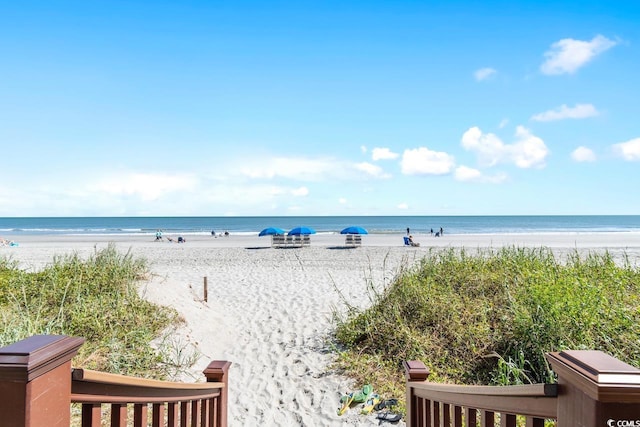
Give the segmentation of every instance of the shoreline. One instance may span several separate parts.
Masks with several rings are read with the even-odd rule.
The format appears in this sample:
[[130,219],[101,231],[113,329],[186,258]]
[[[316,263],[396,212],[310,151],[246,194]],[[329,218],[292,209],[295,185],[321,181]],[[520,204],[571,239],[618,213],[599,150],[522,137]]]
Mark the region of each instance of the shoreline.
[[[0,256],[16,261],[23,270],[38,270],[51,263],[55,256],[76,254],[84,258],[112,244],[119,250],[147,259],[152,277],[140,285],[140,294],[149,301],[175,308],[185,320],[185,324],[171,334],[178,346],[194,346],[203,355],[190,372],[190,381],[202,379],[201,372],[211,359],[232,361],[230,373],[229,426],[268,425],[330,426],[341,424],[356,426],[377,426],[375,415],[363,416],[354,408],[341,417],[336,414],[341,395],[360,387],[330,368],[334,355],[330,338],[334,313],[345,311],[345,302],[363,309],[371,303],[369,284],[379,291],[389,284],[402,269],[414,265],[433,248],[497,249],[506,246],[550,248],[558,257],[574,252],[607,251],[620,260],[628,259],[634,266],[640,262],[640,234],[594,233],[567,236],[532,234],[504,235],[446,235],[439,237],[415,233],[413,237],[421,247],[404,246],[402,235],[371,234],[362,236],[362,247],[344,249],[344,235],[311,235],[311,246],[293,249],[272,249],[270,237],[232,235],[228,237],[189,236],[186,243],[155,242],[153,236],[136,237],[126,236],[21,236],[17,247],[0,247]],[[203,301],[203,283],[206,276],[208,283],[208,302]]]

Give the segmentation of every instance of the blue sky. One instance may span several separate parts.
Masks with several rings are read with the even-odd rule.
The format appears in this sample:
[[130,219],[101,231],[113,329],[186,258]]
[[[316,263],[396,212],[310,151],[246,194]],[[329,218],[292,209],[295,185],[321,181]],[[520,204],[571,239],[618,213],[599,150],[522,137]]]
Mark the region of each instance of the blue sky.
[[2,158],[0,173],[0,216],[325,215],[423,215],[640,214],[640,147],[640,3],[633,1],[445,1],[390,1],[224,1],[0,1],[0,139]]

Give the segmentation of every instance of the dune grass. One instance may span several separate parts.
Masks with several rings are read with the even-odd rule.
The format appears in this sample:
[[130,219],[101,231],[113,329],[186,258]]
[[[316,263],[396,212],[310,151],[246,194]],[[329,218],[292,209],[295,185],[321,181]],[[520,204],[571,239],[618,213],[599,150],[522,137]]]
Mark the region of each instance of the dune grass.
[[349,310],[346,316],[336,315],[336,338],[341,348],[338,366],[362,383],[374,383],[376,389],[397,397],[404,396],[404,379],[400,368],[403,360],[422,360],[431,370],[430,380],[472,384],[508,385],[554,381],[554,375],[544,358],[546,352],[567,349],[599,349],[635,366],[640,366],[640,272],[626,259],[615,263],[609,253],[580,255],[576,251],[559,260],[549,249],[504,248],[470,252],[459,249],[433,250],[412,269],[407,269],[373,299],[371,307],[365,310]]
[[138,281],[149,275],[145,259],[136,258],[130,253],[121,254],[111,245],[105,249],[97,251],[85,261],[76,255],[55,258],[50,265],[38,272],[26,272],[19,269],[16,263],[6,259],[0,259],[0,315],[3,323],[0,332],[0,347],[35,334],[60,334],[83,337],[87,340],[75,358],[73,365],[110,372],[156,378],[166,378],[169,368],[174,363],[166,363],[165,354],[151,343],[159,339],[165,329],[180,322],[177,312],[172,309],[151,304],[140,297],[137,288]]

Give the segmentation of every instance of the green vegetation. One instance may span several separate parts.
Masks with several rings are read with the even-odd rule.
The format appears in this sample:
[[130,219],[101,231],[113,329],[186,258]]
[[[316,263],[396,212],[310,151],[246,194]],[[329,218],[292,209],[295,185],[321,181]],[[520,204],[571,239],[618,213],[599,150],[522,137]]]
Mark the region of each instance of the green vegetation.
[[153,341],[160,338],[164,329],[180,321],[175,310],[154,305],[141,298],[136,288],[137,282],[149,273],[144,260],[134,258],[130,253],[120,254],[112,245],[105,249],[98,251],[87,260],[81,260],[77,255],[55,258],[52,264],[38,272],[26,272],[19,269],[16,263],[6,259],[0,259],[0,313],[2,321],[0,332],[0,347],[35,334],[60,334],[83,337],[87,340],[74,360],[74,365],[110,372],[164,379],[175,367],[165,361],[166,354],[152,346]]
[[579,256],[576,251],[563,259],[557,259],[549,249],[504,248],[471,253],[464,250],[448,249],[430,252],[415,268],[406,270],[383,291],[374,295],[371,308],[361,311],[350,308],[346,316],[337,318],[336,338],[343,347],[338,365],[362,383],[371,383],[388,395],[403,396],[404,381],[400,367],[403,360],[422,360],[431,370],[430,380],[472,384],[518,384],[554,381],[553,374],[543,357],[546,352],[567,349],[594,349],[606,352],[632,365],[640,366],[640,272],[626,259],[616,263],[609,253]]

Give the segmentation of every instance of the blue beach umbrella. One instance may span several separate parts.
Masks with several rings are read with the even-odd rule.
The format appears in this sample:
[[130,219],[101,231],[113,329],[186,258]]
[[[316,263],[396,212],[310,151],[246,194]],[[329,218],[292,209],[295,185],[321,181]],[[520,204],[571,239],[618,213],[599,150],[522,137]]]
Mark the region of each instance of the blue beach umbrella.
[[259,236],[274,235],[284,235],[285,233],[286,232],[282,229],[275,227],[270,227],[263,229],[259,234]]
[[296,227],[292,229],[288,232],[288,235],[305,235],[316,234],[315,230],[309,227],[299,226],[301,227]]
[[367,230],[361,227],[357,226],[351,226],[341,230],[340,234],[368,234]]

